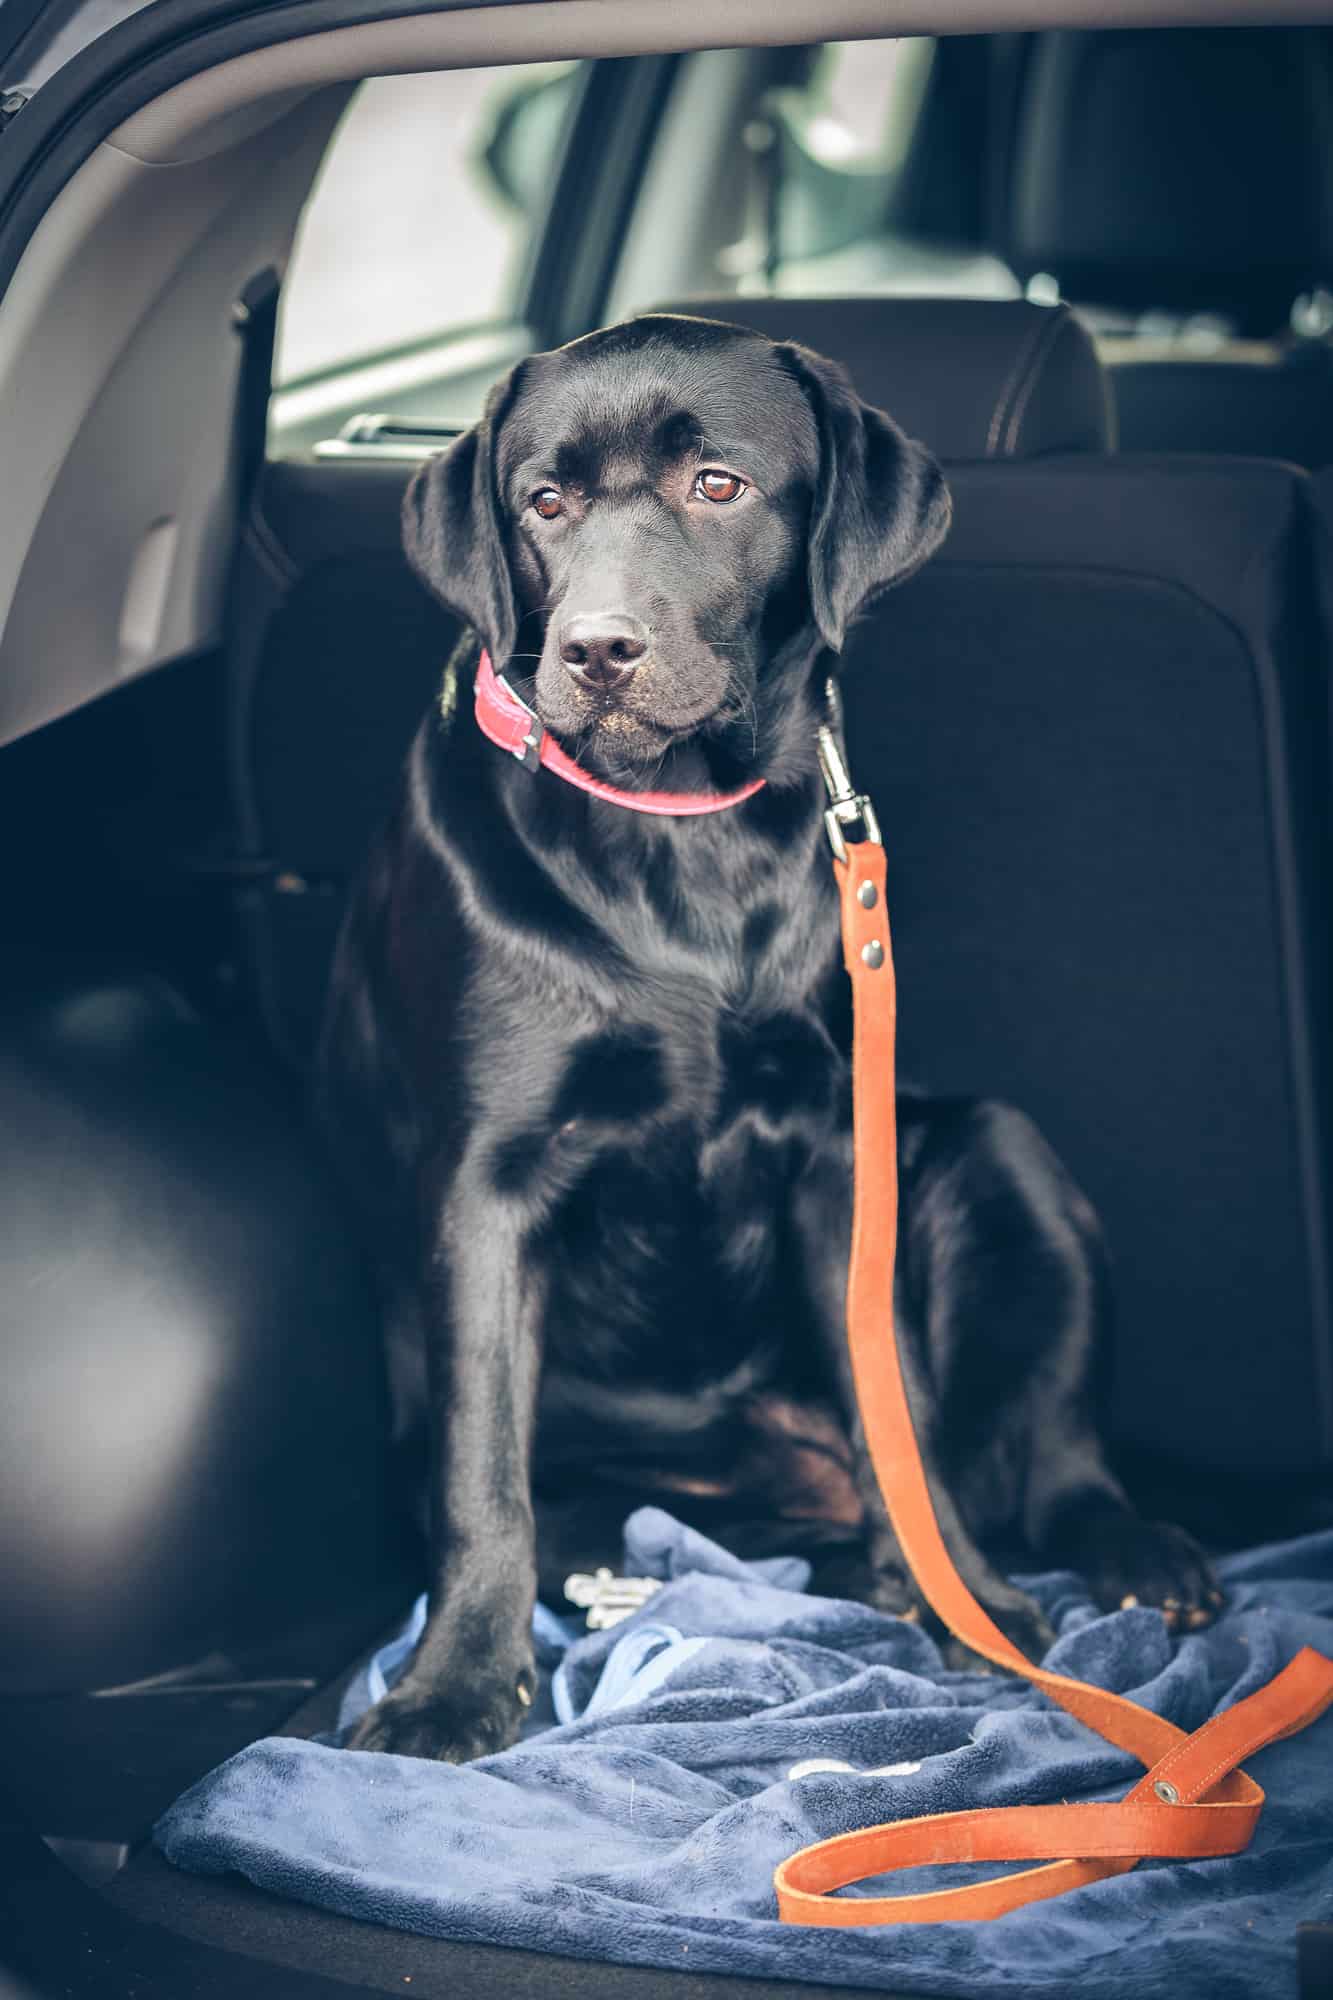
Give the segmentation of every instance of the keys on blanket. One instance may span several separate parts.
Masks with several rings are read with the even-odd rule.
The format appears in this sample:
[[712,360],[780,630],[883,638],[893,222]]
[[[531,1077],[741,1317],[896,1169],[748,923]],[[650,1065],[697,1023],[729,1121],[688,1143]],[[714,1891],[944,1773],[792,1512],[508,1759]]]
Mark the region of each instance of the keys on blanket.
[[641,1608],[661,1587],[660,1579],[617,1576],[609,1568],[601,1567],[594,1574],[574,1573],[565,1579],[564,1594],[571,1603],[585,1611],[588,1631],[608,1630]]

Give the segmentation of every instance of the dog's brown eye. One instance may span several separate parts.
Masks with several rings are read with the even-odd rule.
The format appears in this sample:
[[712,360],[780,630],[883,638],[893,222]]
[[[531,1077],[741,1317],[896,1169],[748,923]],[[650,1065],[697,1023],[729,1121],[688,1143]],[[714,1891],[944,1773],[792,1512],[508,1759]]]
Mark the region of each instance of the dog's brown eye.
[[722,503],[733,501],[745,490],[743,482],[736,476],[720,470],[703,470],[696,478],[695,491],[701,497],[713,502]]
[[553,488],[548,487],[537,490],[531,497],[531,503],[535,511],[544,519],[553,519],[563,512],[563,501],[559,492]]

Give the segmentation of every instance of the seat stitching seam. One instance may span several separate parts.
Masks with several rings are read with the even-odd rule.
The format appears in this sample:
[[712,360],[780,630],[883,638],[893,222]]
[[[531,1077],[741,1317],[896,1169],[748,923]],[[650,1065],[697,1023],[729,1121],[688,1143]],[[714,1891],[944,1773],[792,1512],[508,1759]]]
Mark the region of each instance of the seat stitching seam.
[[1009,401],[1028,366],[1034,351],[1046,335],[1047,328],[1039,322],[1022,345],[997,400],[988,429],[986,443],[986,457],[994,456],[998,445],[1000,430]]
[[1056,316],[1053,327],[1043,331],[1051,337],[1044,340],[1042,353],[1035,357],[1026,382],[1016,401],[1014,410],[1005,439],[1005,453],[1011,456],[1016,452],[1019,433],[1037,383],[1053,356],[1059,341],[1072,321],[1063,316]]

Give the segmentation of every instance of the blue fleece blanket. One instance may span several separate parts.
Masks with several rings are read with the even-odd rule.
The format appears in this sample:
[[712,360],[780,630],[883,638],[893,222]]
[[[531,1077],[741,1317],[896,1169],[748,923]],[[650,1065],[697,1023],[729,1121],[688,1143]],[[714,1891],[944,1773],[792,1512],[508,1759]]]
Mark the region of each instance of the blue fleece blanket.
[[[848,1603],[805,1596],[802,1563],[745,1566],[654,1508],[627,1523],[625,1573],[662,1577],[664,1587],[626,1624],[570,1641],[579,1626],[543,1614],[537,1627],[559,1720],[506,1752],[460,1768],[279,1736],[256,1742],[192,1788],[161,1819],[155,1837],[172,1862],[207,1873],[235,1868],[261,1887],[383,1926],[587,1958],[952,1996],[1080,1995],[1080,2000],[1251,2000],[1295,1992],[1295,1926],[1333,1912],[1333,1716],[1248,1761],[1270,1798],[1252,1848],[1232,1860],[1152,1864],[991,1923],[812,1931],[778,1925],[771,1882],[774,1865],[798,1846],[871,1821],[961,1807],[1118,1796],[1140,1770],[1016,1680],[948,1672],[920,1629]],[[1172,1642],[1158,1613],[1140,1608],[1100,1617],[1069,1573],[1027,1579],[1059,1632],[1046,1665],[1132,1696],[1189,1730],[1274,1675],[1305,1642],[1333,1653],[1333,1533],[1252,1551],[1220,1565],[1230,1603],[1215,1628]],[[402,1647],[351,1690],[343,1721],[401,1666]]]

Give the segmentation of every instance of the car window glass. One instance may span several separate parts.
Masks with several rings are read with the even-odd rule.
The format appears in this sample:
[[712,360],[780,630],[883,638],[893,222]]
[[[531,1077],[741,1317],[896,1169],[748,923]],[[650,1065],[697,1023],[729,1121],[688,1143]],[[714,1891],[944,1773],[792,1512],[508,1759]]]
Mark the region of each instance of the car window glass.
[[[1021,290],[1012,272],[981,241],[988,158],[984,78],[987,37],[913,37],[826,44],[784,52],[786,76],[777,84],[756,70],[751,94],[726,89],[736,52],[714,51],[696,56],[687,84],[702,112],[709,104],[705,67],[715,77],[720,116],[715,139],[685,133],[676,173],[646,181],[647,200],[637,211],[615,294],[618,311],[639,309],[665,296],[907,294],[1012,297]],[[695,161],[707,153],[710,194],[696,197],[702,212],[686,215],[679,189],[692,144]],[[669,289],[663,290],[664,229],[686,253],[667,261]],[[960,68],[970,88],[959,91]]]
[[803,88],[772,92],[765,108],[772,133],[770,219],[762,260],[737,274],[741,291],[771,290],[788,295],[895,292],[952,293],[1011,296],[1019,289],[1009,270],[997,259],[972,247],[934,240],[903,224],[905,170],[920,128],[939,45],[930,37],[824,44]]
[[281,386],[462,330],[509,320],[519,311],[523,272],[558,159],[582,64],[549,63],[374,78],[359,86],[334,135],[301,221],[285,282],[274,378]]

